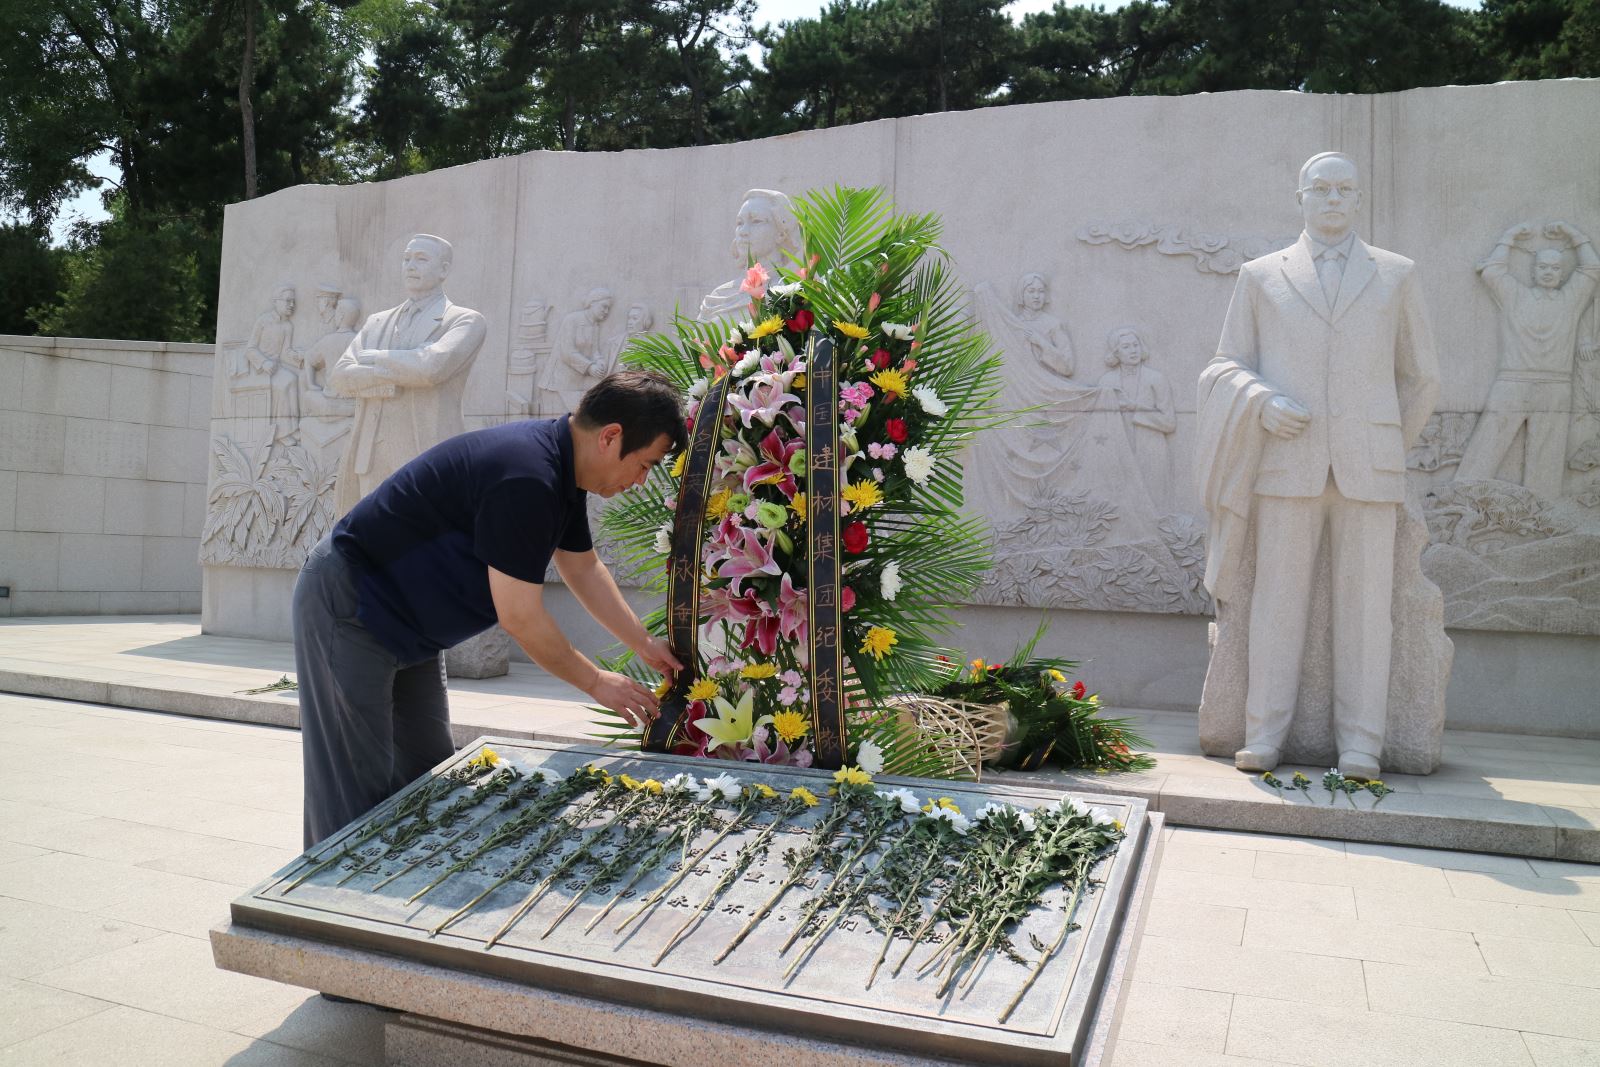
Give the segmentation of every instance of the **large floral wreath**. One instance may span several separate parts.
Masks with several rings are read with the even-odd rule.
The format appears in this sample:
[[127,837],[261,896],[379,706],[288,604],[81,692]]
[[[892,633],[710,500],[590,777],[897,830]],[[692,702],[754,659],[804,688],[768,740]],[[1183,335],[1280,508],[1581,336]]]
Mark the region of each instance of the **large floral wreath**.
[[[988,533],[982,521],[963,514],[959,453],[973,433],[994,420],[1000,357],[962,311],[960,286],[947,270],[936,216],[896,214],[881,190],[840,189],[799,198],[794,208],[804,238],[803,258],[770,276],[761,265],[751,267],[742,286],[752,302],[745,322],[700,323],[677,318],[675,334],[638,338],[623,355],[628,364],[661,372],[685,389],[691,430],[708,394],[725,397],[701,528],[698,605],[701,653],[677,750],[713,757],[806,765],[813,761],[809,716],[807,545],[808,504],[817,492],[835,492],[839,521],[839,614],[849,761],[867,767],[938,775],[951,769],[937,742],[887,706],[893,693],[930,692],[949,677],[948,662],[934,635],[951,626],[950,607],[970,597],[990,564]],[[604,513],[603,528],[627,564],[665,590],[675,511],[683,488],[685,455]],[[824,337],[833,344],[839,410],[837,485],[809,485],[804,392],[808,355]],[[663,633],[664,612],[646,622]],[[620,725],[612,739],[630,736]]]

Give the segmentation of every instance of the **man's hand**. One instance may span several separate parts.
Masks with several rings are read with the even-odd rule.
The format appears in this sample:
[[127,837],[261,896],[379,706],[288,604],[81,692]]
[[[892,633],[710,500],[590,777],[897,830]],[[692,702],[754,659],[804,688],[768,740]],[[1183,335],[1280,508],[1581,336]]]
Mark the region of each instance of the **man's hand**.
[[653,694],[638,683],[618,673],[597,669],[595,680],[586,691],[595,702],[621,715],[634,725],[642,728],[654,717],[659,709],[659,702]]
[[651,636],[639,647],[634,650],[641,661],[664,676],[669,678],[684,667],[673,653],[669,644],[662,638]]
[[1294,400],[1282,394],[1277,394],[1262,408],[1261,422],[1264,429],[1276,436],[1286,439],[1292,439],[1304,431],[1310,420],[1310,413]]

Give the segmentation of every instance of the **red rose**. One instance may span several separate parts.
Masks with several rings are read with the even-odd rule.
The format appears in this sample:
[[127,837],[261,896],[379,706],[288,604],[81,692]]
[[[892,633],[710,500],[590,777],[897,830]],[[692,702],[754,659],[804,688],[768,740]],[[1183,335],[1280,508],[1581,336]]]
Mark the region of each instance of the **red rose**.
[[1086,696],[1086,687],[1083,681],[1079,680],[1074,683],[1071,692],[1074,699],[1083,700]]
[[842,586],[840,594],[840,606],[842,612],[848,612],[854,609],[857,597],[851,586]]
[[802,308],[796,311],[786,322],[786,326],[789,331],[797,333],[804,333],[810,330],[815,320],[814,314],[810,310]]
[[891,353],[886,349],[880,348],[874,352],[870,360],[873,369],[880,371],[888,368],[892,361]]
[[886,423],[886,432],[892,442],[897,444],[904,443],[909,435],[905,419],[897,418],[889,418]]
[[870,540],[866,526],[862,521],[858,520],[850,523],[845,527],[842,533],[843,546],[849,554],[859,554],[867,548]]

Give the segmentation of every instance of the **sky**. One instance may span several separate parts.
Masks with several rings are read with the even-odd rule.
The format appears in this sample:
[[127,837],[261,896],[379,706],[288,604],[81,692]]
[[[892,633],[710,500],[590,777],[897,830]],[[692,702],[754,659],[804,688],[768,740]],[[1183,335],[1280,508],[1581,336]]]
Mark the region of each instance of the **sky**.
[[[755,19],[757,24],[769,23],[775,26],[780,22],[813,17],[826,5],[826,0],[758,0]],[[53,238],[58,243],[63,242],[71,223],[80,217],[94,223],[106,217],[98,188],[84,192],[66,204],[52,227]],[[1030,13],[1051,10],[1056,0],[1015,0],[1007,8],[1008,15],[1015,21]],[[91,161],[91,171],[106,176],[116,176],[108,155]],[[1455,6],[1472,9],[1481,6],[1481,0],[1445,0]],[[1100,0],[1100,5],[1113,10],[1124,5],[1127,0]],[[1091,6],[1077,0],[1067,0],[1073,6]]]

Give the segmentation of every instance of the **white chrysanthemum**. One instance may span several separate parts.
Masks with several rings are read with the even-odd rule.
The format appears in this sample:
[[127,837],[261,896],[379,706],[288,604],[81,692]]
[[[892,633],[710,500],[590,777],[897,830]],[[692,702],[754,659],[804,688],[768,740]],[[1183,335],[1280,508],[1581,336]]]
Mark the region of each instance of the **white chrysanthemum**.
[[885,600],[894,601],[902,586],[898,562],[892,561],[886,563],[880,575],[880,593]]
[[892,339],[907,341],[912,340],[914,333],[914,326],[888,322],[883,322],[880,327],[884,335]]
[[960,811],[935,805],[932,809],[924,813],[926,818],[946,821],[959,834],[966,834],[970,827],[971,823]]
[[755,330],[755,323],[750,320],[742,320],[736,323],[736,328],[728,339],[728,344],[735,345],[742,343],[745,335]]
[[1018,818],[1023,830],[1027,832],[1033,832],[1036,827],[1035,821],[1030,812],[1018,810]]
[[1091,814],[1094,824],[1108,826],[1113,826],[1117,823],[1113,817],[1104,811],[1096,808]]
[[907,477],[919,485],[924,485],[930,477],[935,464],[935,458],[929,450],[921,446],[910,446],[903,450],[901,457]]
[[877,796],[897,802],[904,814],[919,814],[921,810],[920,804],[916,796],[908,789],[902,787],[888,790],[875,790]]
[[800,291],[801,287],[801,282],[793,282],[769,287],[767,291],[769,295],[784,298],[791,296]]
[[758,348],[751,348],[733,367],[732,372],[736,378],[745,376],[755,369],[760,363],[761,354]]
[[985,822],[1009,814],[1017,820],[1025,831],[1031,831],[1036,827],[1032,816],[1029,812],[1005,803],[990,802],[986,804],[973,815],[973,822]]
[[678,792],[690,792],[698,790],[698,782],[693,776],[685,773],[680,773],[667,779],[663,783],[664,790],[669,793]]
[[710,380],[706,378],[698,378],[690,387],[687,394],[692,398],[701,398],[705,396],[710,384]]
[[671,550],[671,538],[673,523],[669,520],[657,530],[653,546],[654,550],[660,554],[668,554]]
[[710,779],[706,779],[697,794],[697,798],[703,803],[717,799],[732,801],[739,799],[742,789],[739,779],[726,773]]
[[880,747],[869,739],[863,739],[858,746],[856,754],[856,766],[867,773],[874,775],[882,772],[884,766],[883,753]]
[[941,417],[946,414],[948,410],[947,406],[938,396],[934,389],[930,386],[923,385],[914,387],[912,393],[926,413],[935,417]]
[[1057,806],[1061,812],[1071,817],[1076,817],[1092,814],[1070,796],[1062,796]]

